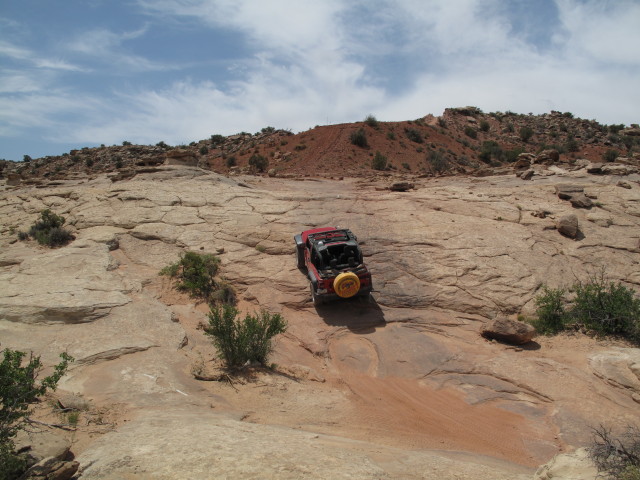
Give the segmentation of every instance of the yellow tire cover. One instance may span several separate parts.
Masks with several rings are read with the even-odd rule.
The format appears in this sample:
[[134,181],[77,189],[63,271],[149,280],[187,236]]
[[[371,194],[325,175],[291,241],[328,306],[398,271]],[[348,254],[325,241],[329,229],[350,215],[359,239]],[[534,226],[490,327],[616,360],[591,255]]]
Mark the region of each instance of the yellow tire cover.
[[359,291],[360,287],[360,281],[357,275],[351,272],[345,272],[338,275],[335,279],[333,283],[334,289],[338,296],[345,298],[349,298],[355,295]]

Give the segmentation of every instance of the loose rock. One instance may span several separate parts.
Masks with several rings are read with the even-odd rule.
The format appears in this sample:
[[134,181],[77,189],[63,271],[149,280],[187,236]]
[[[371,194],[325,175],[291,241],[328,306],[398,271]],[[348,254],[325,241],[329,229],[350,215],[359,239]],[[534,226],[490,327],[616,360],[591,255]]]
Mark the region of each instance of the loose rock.
[[530,342],[536,335],[536,331],[533,326],[522,322],[505,318],[498,318],[483,327],[481,334],[484,338],[494,339],[511,344],[520,345]]

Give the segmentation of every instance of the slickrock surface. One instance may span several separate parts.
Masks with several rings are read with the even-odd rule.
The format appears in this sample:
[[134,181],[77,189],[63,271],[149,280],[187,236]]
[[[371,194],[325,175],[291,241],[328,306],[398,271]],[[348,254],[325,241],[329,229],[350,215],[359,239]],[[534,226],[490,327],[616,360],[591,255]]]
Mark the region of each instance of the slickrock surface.
[[[34,351],[51,365],[62,350],[77,358],[59,389],[88,399],[91,409],[83,414],[73,448],[83,478],[271,478],[531,478],[537,467],[558,454],[588,444],[593,425],[638,423],[640,408],[639,350],[618,342],[592,339],[581,334],[541,337],[519,347],[484,339],[479,332],[493,319],[531,313],[540,285],[566,286],[604,267],[612,280],[640,287],[640,188],[637,175],[623,177],[632,188],[617,187],[620,178],[560,170],[525,181],[512,175],[477,178],[410,179],[415,188],[405,192],[389,191],[390,179],[301,180],[252,177],[229,178],[190,167],[173,166],[112,183],[106,176],[37,187],[0,185],[0,341],[3,347]],[[219,254],[224,275],[236,289],[242,310],[266,309],[283,314],[290,327],[277,341],[274,354],[275,372],[256,372],[252,377],[212,383],[195,380],[192,371],[212,369],[215,350],[197,325],[207,320],[207,307],[175,291],[159,271],[186,250]],[[373,301],[346,301],[313,308],[304,274],[295,267],[293,235],[313,226],[347,226],[358,236],[374,278]],[[17,240],[17,231],[26,231],[45,207],[64,217],[77,238],[67,246],[53,250]],[[576,208],[555,194],[557,183],[578,185],[595,204],[591,209]],[[556,231],[556,220],[567,214],[577,215],[581,235],[572,240]]]

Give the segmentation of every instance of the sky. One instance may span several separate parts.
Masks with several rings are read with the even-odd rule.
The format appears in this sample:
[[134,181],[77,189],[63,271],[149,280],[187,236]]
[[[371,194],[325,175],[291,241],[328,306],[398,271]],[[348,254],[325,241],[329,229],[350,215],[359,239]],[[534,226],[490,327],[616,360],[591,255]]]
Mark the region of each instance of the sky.
[[214,134],[254,133],[267,126],[299,132],[318,125],[357,122],[372,114],[380,121],[412,120],[430,114],[441,115],[445,108],[474,105],[486,112],[503,111],[539,114],[557,110],[605,124],[640,123],[640,0],[0,0],[0,158],[15,160],[61,154],[75,148],[131,143],[180,145],[208,138]]

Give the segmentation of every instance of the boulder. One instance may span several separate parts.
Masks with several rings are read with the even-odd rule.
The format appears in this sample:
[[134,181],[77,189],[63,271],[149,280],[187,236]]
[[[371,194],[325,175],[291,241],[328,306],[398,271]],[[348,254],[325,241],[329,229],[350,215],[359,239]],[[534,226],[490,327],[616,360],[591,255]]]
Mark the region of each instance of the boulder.
[[624,181],[620,181],[616,184],[619,188],[620,187],[627,189],[631,189],[633,187],[628,182]]
[[36,431],[28,432],[24,430],[19,430],[14,441],[16,446],[16,450],[26,453],[32,460],[29,464],[34,464],[50,457],[57,459],[64,459],[67,455],[71,447],[70,441],[56,434],[46,431]]
[[410,182],[406,181],[402,181],[398,182],[394,182],[389,188],[391,191],[404,192],[406,191],[414,188],[414,184]]
[[534,170],[532,169],[528,169],[521,173],[520,178],[523,180],[530,180],[534,175]]
[[573,195],[569,200],[574,208],[584,208],[588,209],[593,206],[593,202],[586,195],[582,194]]
[[578,185],[562,184],[557,184],[555,188],[556,193],[559,198],[565,200],[570,200],[573,196],[584,193],[584,187]]
[[601,478],[598,474],[598,470],[589,457],[588,452],[586,448],[580,448],[574,452],[557,455],[546,464],[537,469],[533,480],[594,480]]
[[574,239],[577,237],[579,229],[579,224],[577,216],[574,214],[570,214],[560,217],[557,222],[556,225],[557,230],[563,235]]
[[559,151],[552,149],[544,150],[536,156],[534,163],[546,163],[546,164],[558,162],[559,158]]
[[481,333],[482,336],[489,339],[494,339],[503,342],[518,345],[524,344],[530,342],[536,335],[536,330],[532,325],[522,322],[501,317],[503,318],[497,318],[491,322],[483,326]]
[[586,169],[588,173],[595,174],[601,174],[604,163],[591,163]]

